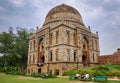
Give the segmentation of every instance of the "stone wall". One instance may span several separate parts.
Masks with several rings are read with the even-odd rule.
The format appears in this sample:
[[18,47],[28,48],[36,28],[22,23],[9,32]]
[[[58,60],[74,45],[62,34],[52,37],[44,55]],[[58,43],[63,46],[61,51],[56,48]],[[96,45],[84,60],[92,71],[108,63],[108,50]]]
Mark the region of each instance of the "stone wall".
[[54,74],[56,71],[57,70],[59,74],[57,75],[63,75],[64,72],[75,69],[79,69],[81,67],[82,68],[83,67],[83,63],[79,62],[48,62],[50,63],[45,63],[43,67],[42,68],[42,73],[48,73],[49,70],[49,72]]
[[108,55],[102,55],[98,57],[99,64],[103,64],[110,63],[120,64],[120,48],[118,49],[117,50],[115,53]]

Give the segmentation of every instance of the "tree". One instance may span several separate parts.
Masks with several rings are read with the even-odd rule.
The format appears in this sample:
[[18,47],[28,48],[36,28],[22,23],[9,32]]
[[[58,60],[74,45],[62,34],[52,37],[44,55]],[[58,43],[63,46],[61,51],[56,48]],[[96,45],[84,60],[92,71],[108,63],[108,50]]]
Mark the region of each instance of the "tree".
[[0,58],[1,60],[2,57],[2,62],[0,61],[0,64],[2,64],[4,65],[2,66],[6,66],[3,64],[8,64],[7,65],[9,66],[20,67],[21,71],[24,71],[26,67],[27,63],[28,48],[28,44],[29,38],[33,33],[32,33],[25,28],[18,27],[20,28],[17,28],[17,33],[15,34],[14,35],[12,30],[13,29],[9,30],[9,33],[5,32],[4,31],[1,35],[0,33],[0,53],[4,55],[1,57]]
[[17,28],[17,32],[16,41],[16,47],[18,55],[21,57],[20,60],[21,64],[20,65],[22,72],[24,70],[27,64],[27,60],[28,50],[28,44],[29,38],[31,34],[32,33],[28,33],[30,32],[25,28]]
[[12,49],[14,45],[14,42],[13,44],[14,40],[12,36],[13,35],[8,34],[10,33],[2,32],[4,33],[0,34],[0,53],[4,54],[11,53],[12,52],[11,48]]

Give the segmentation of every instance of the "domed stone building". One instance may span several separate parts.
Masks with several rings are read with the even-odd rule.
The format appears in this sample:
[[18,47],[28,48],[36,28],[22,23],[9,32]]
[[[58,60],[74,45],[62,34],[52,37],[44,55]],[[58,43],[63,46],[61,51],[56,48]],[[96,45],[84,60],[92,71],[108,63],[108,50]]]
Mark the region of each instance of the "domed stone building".
[[30,37],[29,44],[28,58],[27,73],[29,74],[38,73],[36,72],[43,73],[55,73],[55,72],[59,75],[63,75],[64,72],[70,70],[82,68],[84,67],[84,68],[88,67],[92,65],[96,65],[98,63],[99,49],[99,42],[98,33],[95,34],[91,32],[90,27],[86,27],[83,22],[80,13],[74,8],[65,4],[61,4],[61,5],[55,7],[50,10],[47,15],[45,19],[45,21],[42,27],[43,28],[37,28],[36,33],[32,36]]

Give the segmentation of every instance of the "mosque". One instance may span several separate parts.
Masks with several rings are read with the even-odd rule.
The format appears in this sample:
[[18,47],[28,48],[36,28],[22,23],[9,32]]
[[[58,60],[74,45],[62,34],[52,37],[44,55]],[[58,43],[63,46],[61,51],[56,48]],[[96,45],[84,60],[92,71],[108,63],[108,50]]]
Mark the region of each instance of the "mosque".
[[74,8],[70,6],[65,4],[61,4],[51,9],[48,13],[45,19],[45,21],[41,28],[39,27],[37,27],[36,33],[29,38],[28,60],[27,67],[27,73],[31,75],[31,74],[36,73],[55,73],[58,75],[63,75],[64,72],[70,70],[76,70],[80,68],[84,68],[89,67],[93,65],[97,65],[98,63],[98,56],[100,55],[99,44],[99,39],[98,32],[94,33],[91,32],[90,26],[86,27],[83,22],[82,18],[79,12]]

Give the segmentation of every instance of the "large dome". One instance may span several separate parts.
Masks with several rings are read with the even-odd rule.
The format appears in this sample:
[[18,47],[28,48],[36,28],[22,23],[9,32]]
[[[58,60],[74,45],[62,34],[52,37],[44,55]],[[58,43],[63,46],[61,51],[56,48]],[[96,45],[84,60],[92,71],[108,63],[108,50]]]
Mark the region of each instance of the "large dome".
[[[60,4],[62,5],[59,5],[51,9],[48,13],[46,17],[45,22],[49,20],[49,21],[54,19],[55,21],[55,19],[64,18],[70,18],[78,21],[82,21],[82,18],[79,12],[74,8],[65,4]],[[82,23],[83,25],[83,22]]]

